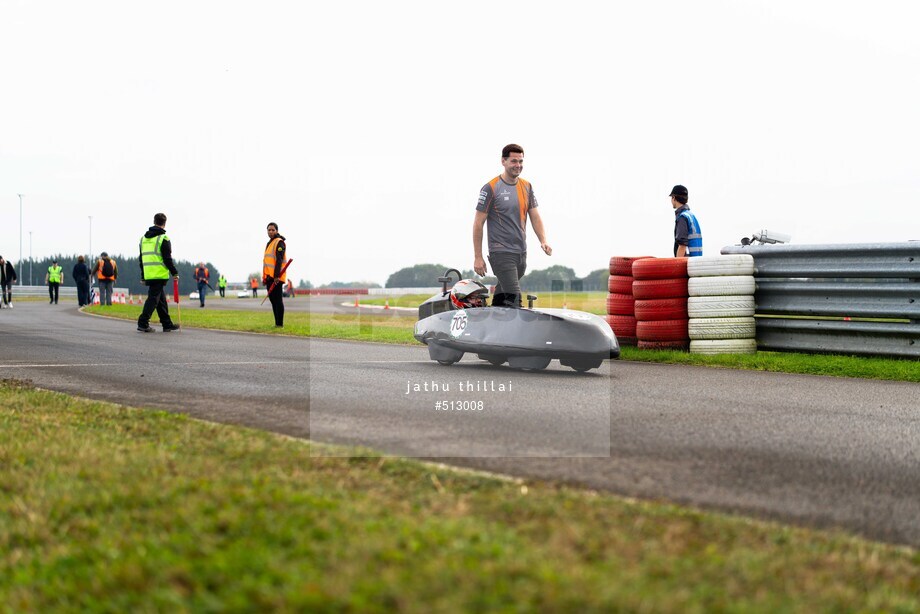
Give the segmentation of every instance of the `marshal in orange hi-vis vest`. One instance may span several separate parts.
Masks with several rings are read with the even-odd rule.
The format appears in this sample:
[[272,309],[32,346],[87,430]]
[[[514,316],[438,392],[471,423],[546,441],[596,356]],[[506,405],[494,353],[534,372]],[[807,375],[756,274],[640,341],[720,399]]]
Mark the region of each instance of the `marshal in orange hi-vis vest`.
[[[266,248],[263,260],[263,280],[267,277],[274,277],[276,269],[277,255],[281,241],[281,237],[277,237],[270,241],[266,247]],[[286,272],[284,272],[278,280],[283,284],[286,280]]]

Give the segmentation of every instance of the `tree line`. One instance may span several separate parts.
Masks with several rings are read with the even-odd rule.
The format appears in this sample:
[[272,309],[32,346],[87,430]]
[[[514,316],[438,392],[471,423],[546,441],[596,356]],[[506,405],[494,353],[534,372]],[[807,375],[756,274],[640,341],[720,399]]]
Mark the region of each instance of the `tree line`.
[[[523,291],[567,291],[571,292],[586,291],[606,291],[608,284],[609,268],[596,269],[583,277],[578,277],[573,269],[560,265],[555,265],[546,269],[531,271],[523,276],[520,283]],[[429,288],[438,286],[437,278],[443,276],[447,268],[440,264],[421,264],[401,269],[389,276],[385,285],[389,288]],[[498,281],[493,275],[481,278],[471,270],[460,270],[461,278],[476,279],[487,286],[495,285]]]
[[[30,262],[26,259],[16,271],[24,285],[43,285],[49,268],[55,259],[64,272],[64,286],[75,286],[73,278],[73,270],[78,260],[78,255],[63,255],[59,254],[31,261],[31,280],[30,276]],[[116,262],[118,272],[115,287],[126,288],[133,294],[144,294],[148,291],[141,281],[141,272],[137,255],[126,257],[120,254],[110,254],[110,258]],[[185,294],[197,290],[197,285],[194,279],[194,271],[199,263],[174,259],[174,263],[179,273],[179,282],[180,293]],[[209,261],[204,264],[209,269],[211,286],[216,290],[220,271]],[[87,266],[91,272],[98,259],[85,261]]]

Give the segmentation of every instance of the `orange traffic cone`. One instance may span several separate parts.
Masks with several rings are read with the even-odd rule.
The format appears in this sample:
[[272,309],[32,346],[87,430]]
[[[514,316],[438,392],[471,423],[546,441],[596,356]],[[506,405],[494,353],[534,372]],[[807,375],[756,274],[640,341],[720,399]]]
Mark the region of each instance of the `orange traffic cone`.
[[564,301],[562,308],[563,310],[567,309],[567,305]]
[[390,309],[388,299],[386,299],[384,309],[386,310]]
[[354,306],[355,308],[359,308],[359,302],[357,297],[356,297],[354,302]]

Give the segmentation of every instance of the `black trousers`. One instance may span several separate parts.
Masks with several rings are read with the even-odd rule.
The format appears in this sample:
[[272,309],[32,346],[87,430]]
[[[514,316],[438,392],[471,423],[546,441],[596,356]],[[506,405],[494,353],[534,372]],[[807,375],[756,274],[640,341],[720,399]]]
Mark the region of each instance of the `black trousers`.
[[154,310],[157,312],[161,325],[165,327],[169,327],[173,325],[168,309],[168,305],[164,289],[169,279],[165,280],[149,280],[146,282],[148,287],[148,296],[146,300],[141,314],[138,319],[137,323],[138,327],[144,328],[148,326],[149,322]]
[[49,293],[50,301],[54,303],[58,303],[59,290],[60,282],[49,282]]
[[279,283],[269,292],[268,296],[272,306],[276,326],[283,326],[284,313],[283,294],[283,286]]
[[89,304],[89,280],[80,280],[76,282],[77,288],[78,298],[78,302],[79,306],[83,306]]

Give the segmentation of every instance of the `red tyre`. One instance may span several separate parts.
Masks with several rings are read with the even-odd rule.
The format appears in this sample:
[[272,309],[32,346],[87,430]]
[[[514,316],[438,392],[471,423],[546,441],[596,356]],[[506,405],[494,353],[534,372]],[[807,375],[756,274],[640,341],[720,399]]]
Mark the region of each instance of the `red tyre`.
[[615,275],[611,275],[608,279],[608,292],[618,294],[632,295],[632,289],[633,277],[629,276]]
[[647,321],[688,319],[688,299],[684,298],[670,298],[668,299],[656,299],[636,300],[634,308],[634,314],[637,320]]
[[685,341],[689,343],[688,319],[677,319],[675,320],[637,321],[636,336],[641,341]]
[[636,326],[637,322],[635,317],[627,315],[607,315],[606,320],[619,340],[621,336],[626,337],[636,337]]
[[607,308],[607,313],[611,315],[627,315],[632,316],[634,312],[634,306],[635,300],[631,295],[623,294],[608,294],[606,306]]
[[638,341],[636,337],[631,337],[621,336],[615,333],[618,343],[620,347],[629,346],[634,347],[637,345]]
[[638,341],[637,345],[639,349],[660,350],[675,350],[688,351],[690,344],[689,340],[687,341]]
[[609,267],[609,271],[611,275],[615,275],[632,276],[632,266],[635,261],[646,258],[653,258],[648,256],[636,257],[617,257],[615,256],[610,258]]
[[683,298],[688,296],[688,286],[689,278],[679,278],[675,279],[666,279],[634,280],[632,288],[632,296],[636,299],[653,299],[676,298]]
[[688,277],[687,270],[687,264],[688,258],[655,258],[635,261],[632,266],[632,275],[636,280],[665,279]]

